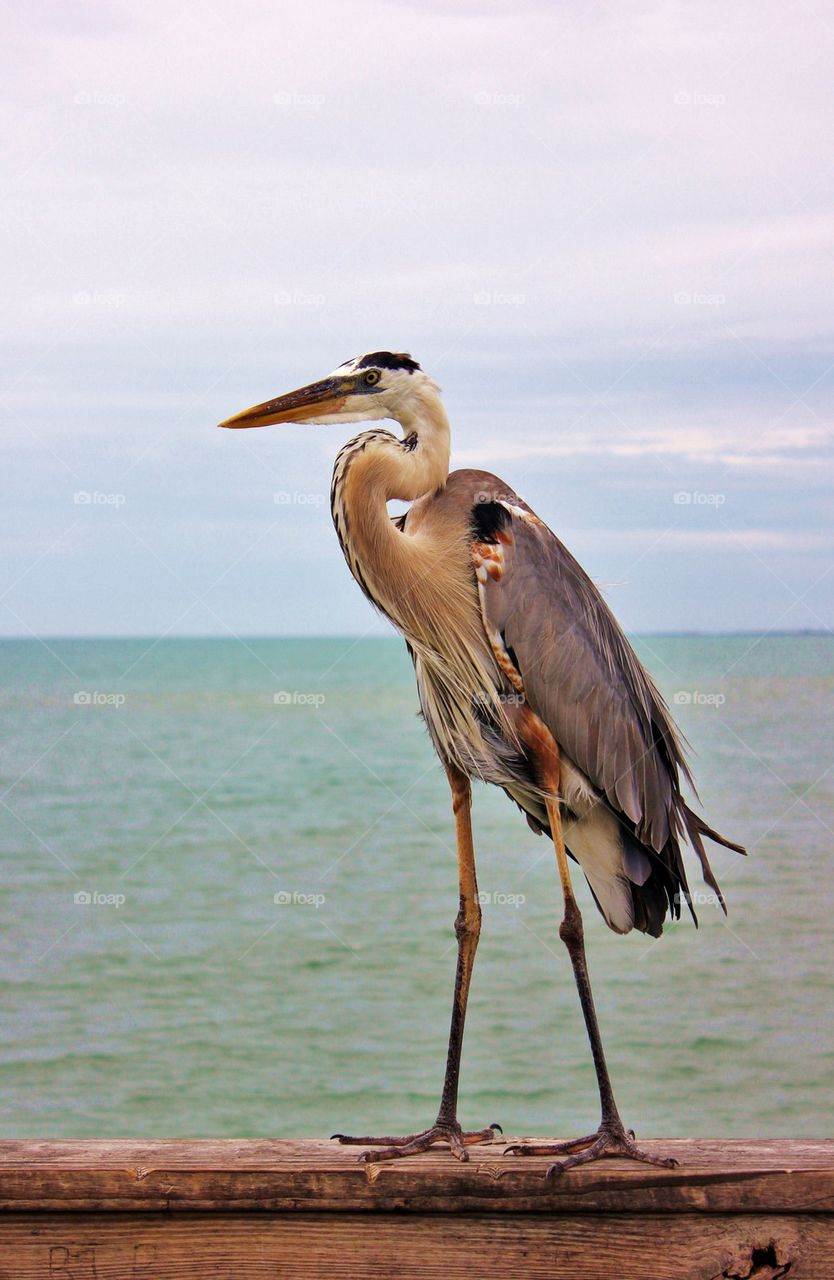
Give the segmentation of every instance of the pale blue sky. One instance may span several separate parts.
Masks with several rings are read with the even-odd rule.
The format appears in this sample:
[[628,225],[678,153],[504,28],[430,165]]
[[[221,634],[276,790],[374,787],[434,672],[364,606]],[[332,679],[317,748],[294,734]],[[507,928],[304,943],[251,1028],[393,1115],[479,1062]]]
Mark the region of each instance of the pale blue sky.
[[3,57],[5,178],[0,195],[4,289],[0,375],[4,556],[0,633],[18,635],[384,632],[347,572],[323,501],[337,447],[355,428],[276,428],[250,433],[217,432],[215,423],[232,412],[309,380],[366,349],[408,349],[443,386],[454,432],[454,463],[496,469],[580,556],[629,630],[818,628],[834,622],[832,219],[831,76],[834,30],[825,4],[552,4],[519,2],[242,4],[75,4],[29,3],[8,19]]

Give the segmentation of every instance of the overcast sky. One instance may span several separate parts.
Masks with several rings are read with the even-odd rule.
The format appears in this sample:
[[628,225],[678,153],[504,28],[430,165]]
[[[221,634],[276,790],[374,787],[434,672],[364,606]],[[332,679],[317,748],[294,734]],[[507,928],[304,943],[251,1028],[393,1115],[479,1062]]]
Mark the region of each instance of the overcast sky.
[[3,635],[384,632],[347,572],[325,504],[334,453],[353,428],[295,426],[243,433],[216,431],[220,418],[321,375],[363,350],[409,350],[443,386],[453,427],[453,464],[495,469],[525,497],[584,562],[629,630],[819,628],[834,622],[832,206],[831,76],[834,24],[826,4],[525,3],[521,0],[262,3],[111,3],[29,0],[7,19],[3,44],[2,349]]

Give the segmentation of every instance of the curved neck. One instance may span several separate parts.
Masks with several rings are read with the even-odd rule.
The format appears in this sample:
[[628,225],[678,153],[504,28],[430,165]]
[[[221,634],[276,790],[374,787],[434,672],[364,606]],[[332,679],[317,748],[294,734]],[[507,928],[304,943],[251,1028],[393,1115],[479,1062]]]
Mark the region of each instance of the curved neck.
[[412,501],[443,488],[448,476],[450,449],[450,425],[437,391],[427,387],[418,398],[410,398],[408,410],[398,416],[405,437],[400,441],[389,431],[374,429],[362,433],[346,445],[336,458],[331,495],[333,521],[351,572],[371,599],[399,625],[407,628],[401,604],[404,589],[416,574],[426,571],[421,565],[428,552],[419,539],[405,538],[389,516],[387,504],[390,499]]
[[[483,749],[480,726],[468,708],[486,697],[493,704],[496,723],[505,724],[506,715],[495,691],[503,682],[484,633],[470,551],[471,534],[465,510],[458,519],[430,499],[445,487],[448,476],[450,445],[449,422],[436,392],[431,387],[414,410],[398,417],[404,432],[403,441],[385,430],[368,430],[346,445],[336,459],[331,493],[333,521],[351,573],[370,600],[404,634],[416,663],[424,713],[454,758],[478,760]],[[404,525],[391,519],[386,506],[390,498],[414,502],[426,498],[416,519],[407,517]],[[506,731],[512,741],[513,729],[506,721]]]
[[389,490],[385,498],[410,501],[443,488],[448,476],[451,442],[449,421],[439,394],[432,386],[424,386],[402,409],[398,417],[403,433],[403,456],[392,455],[390,471],[386,477]]

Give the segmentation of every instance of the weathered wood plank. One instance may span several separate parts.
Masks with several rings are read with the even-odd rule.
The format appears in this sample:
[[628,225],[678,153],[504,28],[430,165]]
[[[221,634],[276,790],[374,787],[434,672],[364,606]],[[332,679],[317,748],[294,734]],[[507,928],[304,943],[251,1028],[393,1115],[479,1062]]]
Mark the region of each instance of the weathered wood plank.
[[831,1220],[821,1217],[716,1216],[709,1218],[578,1215],[572,1218],[542,1215],[432,1215],[297,1213],[276,1215],[37,1215],[0,1221],[0,1280],[206,1280],[322,1280],[482,1280],[521,1276],[551,1280],[741,1280],[772,1280],[789,1274],[791,1280],[831,1280],[834,1270],[834,1231]]
[[373,1166],[359,1165],[356,1150],[325,1142],[269,1140],[134,1141],[89,1140],[85,1141],[0,1141],[0,1212],[111,1212],[154,1213],[160,1210],[231,1213],[295,1211],[346,1213],[361,1211],[452,1214],[488,1212],[492,1214],[831,1214],[834,1210],[834,1142],[766,1141],[736,1142],[667,1140],[644,1143],[648,1149],[677,1156],[681,1167],[669,1171],[617,1159],[582,1167],[548,1185],[544,1180],[547,1159],[502,1157],[504,1142],[471,1149],[471,1162],[462,1166],[441,1149],[405,1161]]

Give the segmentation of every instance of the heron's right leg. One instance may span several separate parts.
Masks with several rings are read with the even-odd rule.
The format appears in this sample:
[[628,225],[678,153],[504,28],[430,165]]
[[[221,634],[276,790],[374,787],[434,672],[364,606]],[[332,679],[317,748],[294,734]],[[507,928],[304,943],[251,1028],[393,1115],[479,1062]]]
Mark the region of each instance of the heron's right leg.
[[478,896],[471,822],[471,789],[468,777],[450,766],[446,767],[451,790],[456,829],[460,898],[459,910],[455,923],[458,948],[454,995],[445,1076],[439,1111],[434,1125],[421,1133],[400,1137],[349,1137],[340,1134],[332,1135],[342,1143],[382,1146],[382,1150],[365,1152],[360,1158],[366,1162],[377,1162],[422,1152],[438,1141],[448,1142],[453,1155],[463,1161],[468,1160],[467,1145],[491,1140],[500,1126],[494,1125],[475,1131],[463,1131],[457,1119],[458,1086],[467,1002],[481,925],[481,912]]
[[579,907],[573,892],[562,832],[560,801],[554,797],[546,802],[549,822],[553,837],[564,900],[564,916],[558,932],[569,953],[591,1049],[599,1088],[602,1116],[599,1130],[587,1137],[556,1143],[516,1143],[506,1149],[505,1154],[528,1155],[563,1155],[564,1159],[551,1165],[546,1173],[548,1177],[604,1156],[620,1156],[663,1167],[675,1167],[677,1160],[647,1153],[635,1143],[633,1133],[625,1129],[617,1108],[606,1061],[592,993],[585,952],[583,923]]
[[564,914],[559,931],[570,958],[592,1054],[598,1084],[602,1114],[599,1128],[594,1134],[565,1142],[545,1143],[514,1143],[504,1152],[520,1155],[563,1155],[564,1159],[550,1166],[548,1177],[604,1156],[620,1156],[664,1167],[673,1167],[677,1162],[673,1159],[649,1154],[636,1145],[633,1134],[625,1129],[617,1108],[606,1061],[591,986],[585,951],[583,921],[573,890],[563,833],[560,798],[561,764],[558,746],[547,728],[528,707],[519,718],[520,735],[535,762],[540,785],[548,794],[546,806],[563,896]]

